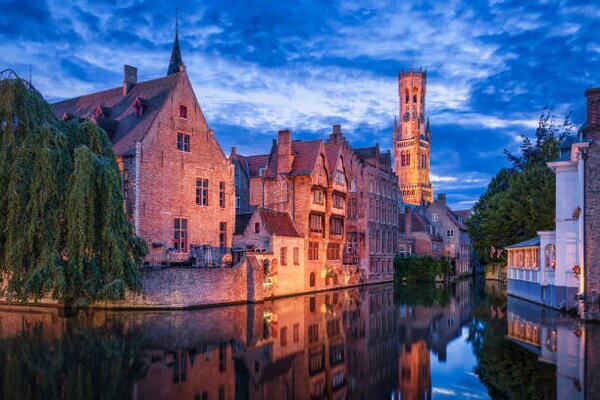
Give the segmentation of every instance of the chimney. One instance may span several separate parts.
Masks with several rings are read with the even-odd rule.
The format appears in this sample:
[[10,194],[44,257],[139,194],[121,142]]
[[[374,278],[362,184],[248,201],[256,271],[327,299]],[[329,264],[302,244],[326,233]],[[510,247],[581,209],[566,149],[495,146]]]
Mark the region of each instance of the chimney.
[[437,201],[435,202],[445,205],[446,203],[446,194],[441,194],[441,193],[437,195]]
[[596,88],[592,89],[585,90],[585,94],[587,101],[587,124],[585,132],[587,137],[593,140],[597,140],[600,139],[600,88]]
[[410,206],[405,206],[405,234],[408,238],[411,235],[412,231],[412,210]]
[[234,158],[236,155],[236,147],[234,146],[231,147],[230,159]]
[[123,91],[123,95],[127,95],[135,84],[137,84],[137,68],[129,65],[124,65],[124,72]]
[[287,129],[283,130],[279,130],[278,133],[277,158],[277,173],[282,174],[289,173],[291,170],[293,159],[292,153],[291,136],[291,131]]

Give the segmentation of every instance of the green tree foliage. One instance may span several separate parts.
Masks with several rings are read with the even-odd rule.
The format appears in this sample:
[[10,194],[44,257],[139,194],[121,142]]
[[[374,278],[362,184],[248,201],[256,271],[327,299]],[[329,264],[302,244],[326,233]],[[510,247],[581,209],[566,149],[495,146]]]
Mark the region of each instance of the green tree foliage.
[[419,282],[433,282],[439,280],[443,280],[450,274],[450,262],[444,257],[436,259],[429,255],[421,256],[412,256],[405,258],[396,256],[394,260],[394,278],[396,283]]
[[118,299],[124,295],[126,287],[136,290],[140,289],[138,266],[147,252],[145,243],[135,236],[123,210],[120,174],[111,144],[105,132],[89,121],[57,121],[46,103],[37,91],[21,80],[14,78],[0,80],[0,270],[7,281],[4,294],[15,300],[38,298],[48,294],[61,301],[83,303],[103,299]]
[[521,144],[519,152],[515,154],[505,151],[510,167],[501,169],[489,184],[487,190],[474,206],[471,218],[467,222],[474,249],[480,256],[480,261],[486,264],[493,261],[489,255],[491,247],[499,248],[535,237],[538,230],[554,230],[555,208],[555,176],[545,163],[558,159],[560,145],[568,135],[574,133],[573,126],[567,115],[562,124],[556,124],[556,116],[545,109],[541,116],[533,138],[521,134]]

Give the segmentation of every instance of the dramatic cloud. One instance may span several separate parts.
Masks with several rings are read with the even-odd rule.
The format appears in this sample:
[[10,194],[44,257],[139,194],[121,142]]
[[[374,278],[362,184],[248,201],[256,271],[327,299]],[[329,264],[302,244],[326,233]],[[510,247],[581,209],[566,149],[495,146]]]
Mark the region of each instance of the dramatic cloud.
[[[301,1],[288,6],[284,2],[210,1],[180,2],[180,35],[184,61],[204,112],[226,152],[235,144],[241,153],[252,154],[268,151],[277,128],[290,127],[295,138],[309,139],[328,134],[333,123],[341,123],[345,134],[355,146],[367,146],[377,142],[384,149],[390,149],[393,118],[398,112],[397,71],[421,67],[428,70],[427,106],[432,128],[432,179],[438,192],[447,192],[450,204],[458,208],[469,208],[498,169],[505,164],[502,149],[516,150],[520,133],[532,133],[543,107],[548,106],[560,115],[569,113],[578,126],[585,122],[583,90],[600,85],[600,35],[596,32],[600,16],[600,6],[593,3],[545,0],[537,2],[501,1],[427,1],[423,2],[373,1]],[[165,75],[174,34],[175,8],[170,2],[116,1],[0,0],[0,69],[8,67],[27,77],[31,66],[33,84],[51,101],[121,85],[123,63],[138,66],[141,81]]]

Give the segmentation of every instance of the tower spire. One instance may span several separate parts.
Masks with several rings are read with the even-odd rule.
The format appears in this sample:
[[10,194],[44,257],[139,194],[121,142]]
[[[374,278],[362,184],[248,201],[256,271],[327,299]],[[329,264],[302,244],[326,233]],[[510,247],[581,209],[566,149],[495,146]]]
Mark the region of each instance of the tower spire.
[[170,62],[168,68],[167,75],[178,73],[184,65],[182,59],[178,35],[178,7],[176,10],[176,32],[172,50],[171,55]]

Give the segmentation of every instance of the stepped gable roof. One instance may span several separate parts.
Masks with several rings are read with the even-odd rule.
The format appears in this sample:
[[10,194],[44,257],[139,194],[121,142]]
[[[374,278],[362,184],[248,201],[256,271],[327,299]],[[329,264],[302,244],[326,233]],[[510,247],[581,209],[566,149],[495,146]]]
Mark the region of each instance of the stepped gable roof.
[[[300,176],[311,175],[316,165],[318,156],[320,153],[323,142],[320,140],[313,140],[309,141],[291,141],[292,153],[294,158],[289,176]],[[270,178],[275,178],[277,175],[277,145],[274,145],[269,156],[267,166],[265,177]]]
[[505,249],[519,248],[532,247],[538,246],[540,245],[540,241],[539,237],[535,237],[535,238],[530,239],[519,243],[508,246],[505,247]]
[[254,213],[246,213],[244,214],[236,214],[235,219],[235,224],[234,235],[243,235],[246,228],[253,214]]
[[[176,73],[169,76],[134,84],[127,95],[123,95],[123,90],[122,86],[58,102],[51,105],[55,117],[61,120],[65,113],[81,118],[95,118],[98,107],[106,107],[110,109],[111,124],[117,127],[111,138],[116,156],[132,155],[135,150],[135,143],[143,139],[159,111],[176,84],[180,74]],[[144,99],[147,105],[141,116],[136,116],[135,98]],[[99,122],[99,126],[104,125]]]
[[266,228],[272,235],[292,237],[301,237],[301,236],[296,229],[294,224],[289,214],[282,212],[261,208],[258,211],[263,222]]

